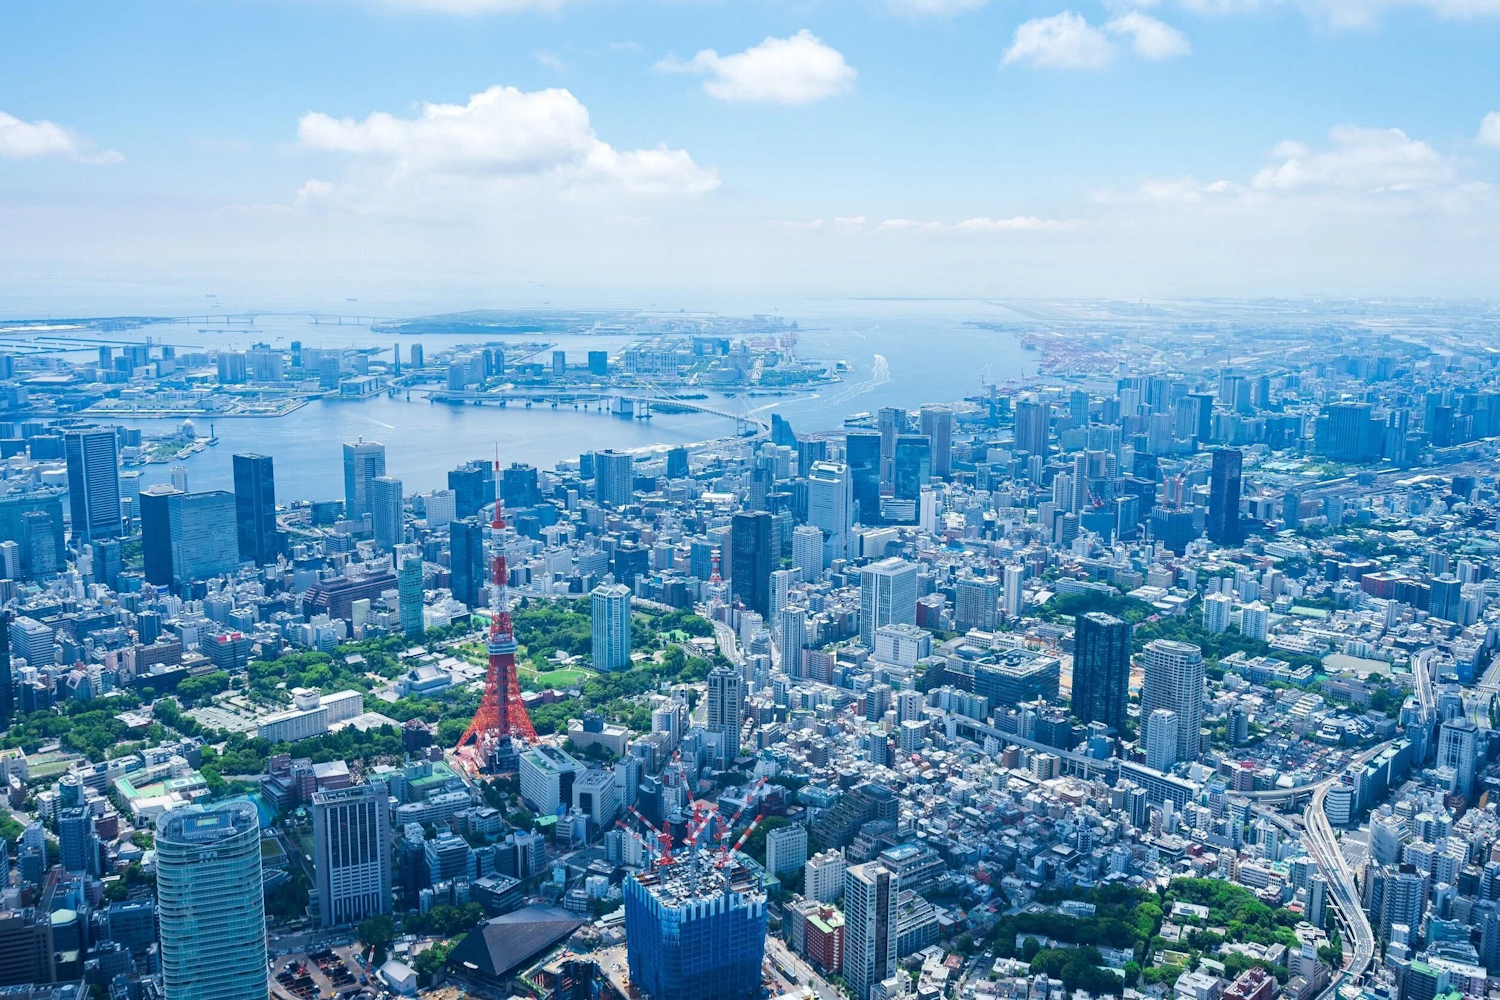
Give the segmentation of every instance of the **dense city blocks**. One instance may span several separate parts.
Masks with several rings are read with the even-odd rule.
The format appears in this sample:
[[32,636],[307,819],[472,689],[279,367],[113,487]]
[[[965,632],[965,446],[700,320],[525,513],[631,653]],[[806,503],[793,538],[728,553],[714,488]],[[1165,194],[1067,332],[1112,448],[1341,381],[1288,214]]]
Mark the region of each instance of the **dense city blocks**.
[[247,350],[178,319],[72,322],[65,343],[15,325],[1,342],[0,641],[0,992],[29,1000],[361,1000],[384,995],[592,1000],[1090,1000],[1488,1000],[1500,986],[1500,741],[1494,734],[1500,665],[1500,372],[1491,328],[1454,328],[1437,344],[1389,328],[1452,320],[1441,312],[1302,322],[1248,305],[1204,336],[1190,322],[1073,318],[1055,335],[1027,327],[950,329],[956,360],[843,358],[848,328],[813,331],[788,318],[618,316],[618,326],[547,313],[514,320],[527,335],[476,332],[475,319],[326,327],[309,317],[259,317]]

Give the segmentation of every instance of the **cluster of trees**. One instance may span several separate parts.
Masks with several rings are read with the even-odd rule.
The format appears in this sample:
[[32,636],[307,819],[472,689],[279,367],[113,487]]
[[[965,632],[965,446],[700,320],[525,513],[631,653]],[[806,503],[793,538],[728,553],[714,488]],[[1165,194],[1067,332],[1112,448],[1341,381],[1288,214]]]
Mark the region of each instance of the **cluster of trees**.
[[274,749],[284,752],[293,752],[296,756],[308,758],[315,764],[339,760],[355,760],[366,761],[378,758],[398,758],[404,754],[402,734],[396,727],[387,725],[364,732],[348,727],[338,732],[311,737],[293,744],[280,744]]
[[214,695],[227,691],[231,685],[230,674],[222,670],[216,670],[209,673],[185,678],[178,684],[175,695],[180,704],[190,706],[209,704]]
[[462,906],[446,904],[435,905],[427,913],[408,915],[404,921],[404,930],[414,934],[428,934],[447,938],[467,931],[485,921],[487,914],[479,903],[469,903]]
[[[344,658],[358,651],[364,643],[340,645],[335,655],[313,650],[288,653],[274,659],[253,660],[247,668],[250,692],[261,701],[282,701],[289,697],[288,692],[293,688],[302,687],[329,693],[341,690],[369,691],[373,685],[365,675],[370,663],[349,665]],[[394,659],[385,668],[395,675]]]
[[307,883],[300,871],[293,870],[289,879],[264,894],[266,915],[274,921],[288,921],[301,918],[306,912],[310,899]]
[[1033,935],[1071,944],[1101,946],[1130,950],[1140,958],[1160,929],[1163,913],[1154,895],[1143,890],[1113,884],[1098,887],[1087,893],[1058,890],[1038,892],[1037,902],[1054,904],[1065,899],[1074,899],[1095,904],[1094,917],[1072,917],[1055,912],[1021,913],[1002,916],[995,926],[995,952],[1002,957],[1015,957],[1015,942],[1021,935]]
[[1098,611],[1105,612],[1132,624],[1140,623],[1156,612],[1150,605],[1117,592],[1088,591],[1083,593],[1055,595],[1043,605],[1039,615],[1047,620],[1070,625],[1077,615]]
[[115,699],[80,701],[63,702],[59,711],[48,709],[19,715],[3,736],[3,747],[18,748],[31,755],[43,746],[54,741],[94,762],[101,761],[112,755],[115,747],[130,735],[129,727],[114,716],[131,705]]
[[1045,972],[1051,979],[1060,980],[1070,995],[1076,990],[1084,990],[1092,994],[1121,994],[1125,982],[1117,973],[1100,967],[1102,958],[1097,948],[1090,946],[1062,949],[1054,948],[1042,949],[1035,938],[1026,938],[1024,950],[1032,952],[1030,959],[1030,971],[1034,974]]
[[512,613],[512,622],[515,639],[524,647],[527,660],[540,672],[550,669],[549,658],[558,650],[576,656],[589,656],[592,650],[592,629],[590,608],[588,598],[572,602],[524,601]]
[[1173,880],[1164,894],[1163,906],[1170,908],[1171,903],[1178,900],[1209,907],[1209,923],[1226,927],[1225,940],[1266,944],[1280,943],[1292,949],[1299,946],[1292,929],[1302,918],[1289,910],[1269,907],[1259,901],[1252,892],[1234,883],[1213,879],[1182,878]]

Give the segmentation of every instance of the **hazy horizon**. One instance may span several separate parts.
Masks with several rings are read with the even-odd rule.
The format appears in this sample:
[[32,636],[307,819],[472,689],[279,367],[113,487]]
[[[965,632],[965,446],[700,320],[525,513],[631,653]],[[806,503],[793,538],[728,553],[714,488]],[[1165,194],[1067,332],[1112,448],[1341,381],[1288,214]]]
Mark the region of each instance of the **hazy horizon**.
[[327,308],[346,299],[439,308],[626,305],[742,309],[867,296],[1063,298],[1492,296],[1500,261],[1500,97],[1493,90],[1500,10],[1492,0],[1090,0],[1076,5],[949,0],[736,3],[605,0],[167,0],[157,4],[10,3],[0,22],[0,315],[125,311],[218,298],[247,307]]

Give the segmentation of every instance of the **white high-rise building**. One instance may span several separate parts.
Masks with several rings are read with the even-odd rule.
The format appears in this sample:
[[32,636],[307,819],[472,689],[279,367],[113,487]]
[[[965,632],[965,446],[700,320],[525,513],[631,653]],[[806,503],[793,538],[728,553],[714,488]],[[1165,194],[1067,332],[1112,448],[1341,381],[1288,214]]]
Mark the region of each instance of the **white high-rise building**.
[[1204,663],[1201,649],[1194,644],[1158,638],[1145,646],[1145,665],[1141,707],[1143,718],[1160,708],[1175,712],[1178,720],[1176,761],[1197,761],[1200,755],[1201,733],[1204,715]]
[[1177,760],[1177,752],[1179,729],[1179,721],[1175,712],[1167,709],[1155,709],[1147,718],[1145,727],[1146,765],[1155,770],[1163,772],[1170,770]]
[[1058,472],[1053,479],[1053,502],[1058,512],[1072,512],[1074,499],[1073,484],[1073,478],[1070,474]]
[[259,819],[255,806],[247,801],[233,801],[210,807],[192,806],[171,810],[158,818],[155,843],[161,976],[165,1000],[265,1000],[269,993]]
[[924,534],[931,535],[936,534],[938,505],[936,492],[930,488],[924,487],[919,491],[918,504],[918,522],[920,531]]
[[800,605],[781,609],[777,616],[776,643],[779,662],[779,669],[793,679],[799,679],[803,676],[802,665],[802,650],[807,646],[807,623],[805,610]]
[[803,869],[807,861],[807,851],[808,837],[806,827],[796,823],[769,831],[766,836],[766,871],[777,876]]
[[456,492],[450,489],[435,490],[424,497],[425,518],[430,529],[444,527],[456,518]]
[[822,530],[807,524],[795,528],[793,535],[793,566],[800,572],[802,581],[813,582],[820,578],[825,567],[825,550]]
[[628,669],[631,663],[631,590],[622,584],[601,584],[591,592],[592,657],[594,668],[601,671],[612,671]]
[[1269,610],[1264,604],[1257,600],[1243,607],[1241,611],[1241,634],[1247,638],[1265,640],[1268,628]]
[[793,589],[802,579],[801,573],[797,568],[773,570],[770,575],[770,594],[769,615],[774,620],[777,613],[787,606],[790,595]]
[[916,565],[894,556],[871,564],[861,569],[861,607],[860,630],[861,643],[868,649],[874,649],[874,632],[882,626],[889,624],[916,624],[917,573]]
[[822,530],[825,536],[825,559],[847,558],[849,554],[850,534],[854,521],[854,506],[852,480],[847,465],[835,462],[819,461],[813,463],[807,477],[808,491],[807,523]]
[[873,988],[897,972],[897,881],[896,876],[877,861],[849,867],[845,872],[844,895],[845,931],[844,978],[855,1000],[871,1000]]
[[809,858],[804,867],[804,897],[809,900],[824,903],[835,903],[843,893],[846,860],[838,850],[828,850]]
[[1007,619],[1014,619],[1020,616],[1023,600],[1023,590],[1024,568],[1018,564],[1007,564],[1004,569],[1002,598],[1004,613]]
[[1216,592],[1207,595],[1203,600],[1202,609],[1203,626],[1206,631],[1214,633],[1224,633],[1228,630],[1233,602],[1232,597]]
[[1478,728],[1466,718],[1455,718],[1444,722],[1440,728],[1436,763],[1438,767],[1452,768],[1455,774],[1455,786],[1453,790],[1472,800],[1473,793],[1477,750]]
[[317,792],[313,796],[314,851],[321,927],[330,927],[353,924],[376,915],[392,912],[391,868],[388,853],[388,791],[384,782],[379,782]]

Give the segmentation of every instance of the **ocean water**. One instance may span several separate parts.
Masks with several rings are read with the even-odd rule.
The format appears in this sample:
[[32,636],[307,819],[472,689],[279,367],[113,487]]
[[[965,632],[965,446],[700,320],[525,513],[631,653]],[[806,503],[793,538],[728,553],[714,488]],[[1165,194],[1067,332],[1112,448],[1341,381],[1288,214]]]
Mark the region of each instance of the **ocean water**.
[[[142,466],[143,484],[168,481],[174,464],[187,467],[190,490],[232,489],[231,456],[238,451],[273,455],[279,499],[329,499],[343,496],[341,443],[362,437],[387,445],[387,473],[402,479],[408,493],[445,487],[447,471],[470,458],[525,462],[546,468],[595,448],[631,449],[706,441],[734,434],[734,422],[708,414],[656,414],[650,421],[622,419],[590,409],[548,405],[458,406],[430,403],[419,389],[408,398],[380,396],[360,401],[317,401],[281,418],[214,418],[211,424],[221,443],[180,462]],[[855,303],[785,317],[800,324],[796,350],[799,357],[849,363],[842,382],[799,396],[763,397],[713,395],[718,407],[733,412],[781,413],[801,433],[838,430],[848,415],[887,406],[915,408],[925,403],[951,402],[980,392],[985,383],[1023,379],[1032,371],[1032,360],[1012,336],[967,326],[968,320],[999,321],[1016,318],[1001,306],[984,303]],[[373,333],[364,326],[317,324],[302,316],[262,316],[253,328],[207,329],[201,324],[165,324],[109,335],[116,343],[147,338],[186,350],[248,347],[255,342],[286,348],[296,339],[308,347],[400,345],[405,360],[413,343],[421,343],[427,355],[478,340],[472,336],[397,336]],[[570,363],[581,363],[587,350],[617,350],[631,341],[627,336],[530,336],[567,351]],[[114,420],[158,435],[181,421],[160,419]],[[207,417],[193,419],[200,435],[209,432]],[[95,352],[87,345],[77,356]]]

